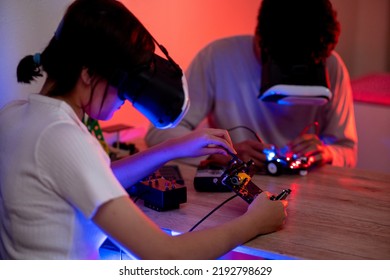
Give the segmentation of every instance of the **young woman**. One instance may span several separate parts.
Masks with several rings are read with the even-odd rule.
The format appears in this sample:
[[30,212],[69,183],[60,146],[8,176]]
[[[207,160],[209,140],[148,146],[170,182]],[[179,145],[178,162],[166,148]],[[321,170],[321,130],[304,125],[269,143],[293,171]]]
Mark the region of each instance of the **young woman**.
[[234,153],[228,133],[223,130],[205,130],[167,141],[152,148],[111,164],[107,155],[98,142],[89,132],[82,121],[84,115],[101,120],[109,119],[123,103],[115,73],[125,70],[130,74],[141,65],[148,64],[154,53],[154,43],[152,37],[137,19],[119,2],[112,0],[76,0],[69,7],[56,33],[42,53],[22,59],[18,67],[18,81],[28,83],[41,75],[41,69],[46,72],[46,80],[39,94],[31,94],[27,100],[11,102],[0,111],[0,259],[97,259],[99,247],[107,236],[142,259],[214,259],[256,236],[278,230],[284,222],[286,201],[270,201],[266,192],[258,196],[243,215],[227,223],[214,228],[188,233],[173,237],[166,234],[143,214],[128,196],[124,188],[132,185],[154,171],[166,162],[179,157],[195,157],[205,155]]

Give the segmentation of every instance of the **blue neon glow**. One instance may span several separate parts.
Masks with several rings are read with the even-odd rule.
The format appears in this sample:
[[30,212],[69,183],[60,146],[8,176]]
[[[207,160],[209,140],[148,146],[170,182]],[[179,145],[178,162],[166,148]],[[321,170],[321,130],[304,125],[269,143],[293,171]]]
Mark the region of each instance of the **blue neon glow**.
[[266,156],[268,161],[269,161],[273,160],[276,155],[275,149],[274,147],[270,149],[264,149],[263,152]]
[[[286,255],[279,254],[262,250],[249,247],[243,245],[237,247],[219,259],[235,259],[239,260],[252,259],[282,260],[298,260],[298,258]],[[113,243],[108,239],[102,246],[99,251],[102,260],[137,260],[138,258],[121,249]],[[174,231],[167,229],[163,229],[164,231],[173,236],[180,235],[180,232]]]

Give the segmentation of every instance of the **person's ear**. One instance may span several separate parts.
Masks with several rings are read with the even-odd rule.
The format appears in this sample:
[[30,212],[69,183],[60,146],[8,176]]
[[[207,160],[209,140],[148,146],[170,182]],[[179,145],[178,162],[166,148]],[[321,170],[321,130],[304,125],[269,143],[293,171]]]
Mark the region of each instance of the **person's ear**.
[[92,80],[92,76],[90,74],[88,69],[84,67],[81,72],[80,77],[82,81],[85,85],[91,85]]

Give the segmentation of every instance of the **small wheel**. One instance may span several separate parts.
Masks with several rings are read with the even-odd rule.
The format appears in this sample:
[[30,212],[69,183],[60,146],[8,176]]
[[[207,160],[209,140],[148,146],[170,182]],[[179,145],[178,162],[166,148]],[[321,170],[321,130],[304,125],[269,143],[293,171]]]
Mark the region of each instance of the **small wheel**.
[[236,176],[232,176],[230,180],[233,185],[238,186],[241,184],[240,179]]
[[267,170],[270,175],[272,175],[276,176],[280,174],[281,172],[279,167],[281,167],[276,162],[272,161],[267,164]]
[[307,170],[300,170],[299,173],[300,174],[298,175],[305,176],[309,173],[308,172]]

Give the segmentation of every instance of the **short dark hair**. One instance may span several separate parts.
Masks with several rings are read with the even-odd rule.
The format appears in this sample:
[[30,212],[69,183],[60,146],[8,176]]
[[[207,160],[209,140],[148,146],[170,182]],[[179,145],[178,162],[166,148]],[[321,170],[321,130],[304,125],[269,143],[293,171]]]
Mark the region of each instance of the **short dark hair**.
[[337,15],[329,0],[263,0],[259,10],[257,21],[256,33],[259,37],[259,44],[263,55],[269,55],[274,60],[279,63],[300,63],[309,60],[321,61],[328,57],[337,44],[340,31],[340,25],[337,19]]
[[87,68],[91,74],[109,81],[115,71],[128,71],[147,62],[152,58],[155,46],[152,37],[134,15],[121,3],[115,0],[75,0],[68,8],[55,34],[41,55],[41,65],[37,65],[32,56],[27,56],[19,62],[17,71],[18,81],[28,83],[34,80],[36,76],[41,76],[40,69],[42,67],[54,84],[49,93],[50,96],[64,95],[74,87],[83,67]]

